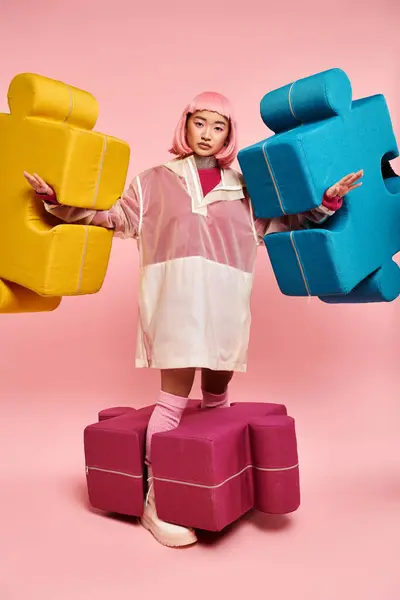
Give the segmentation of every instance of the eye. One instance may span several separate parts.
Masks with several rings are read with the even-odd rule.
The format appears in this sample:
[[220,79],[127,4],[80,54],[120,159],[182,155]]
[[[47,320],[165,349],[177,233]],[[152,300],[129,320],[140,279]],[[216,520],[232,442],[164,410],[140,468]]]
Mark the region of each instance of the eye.
[[201,127],[203,125],[202,122],[195,122],[195,124],[197,127]]
[[216,127],[215,129],[220,132],[222,132],[225,130],[221,127]]

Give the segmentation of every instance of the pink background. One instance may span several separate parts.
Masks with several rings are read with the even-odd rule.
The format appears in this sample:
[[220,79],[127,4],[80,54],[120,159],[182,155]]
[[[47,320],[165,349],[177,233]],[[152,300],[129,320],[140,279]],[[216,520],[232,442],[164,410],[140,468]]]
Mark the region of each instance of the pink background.
[[[240,598],[244,595],[303,600],[396,600],[400,599],[399,550],[400,514],[399,367],[399,304],[337,307],[325,305],[316,300],[285,298],[278,291],[265,250],[260,249],[253,300],[253,325],[248,374],[235,377],[231,390],[232,400],[284,401],[297,422],[302,480],[302,507],[292,518],[271,518],[252,514],[223,536],[208,536],[203,543],[179,554],[161,547],[135,523],[108,518],[87,510],[81,431],[104,406],[123,404],[138,406],[154,402],[159,385],[157,372],[134,370],[136,320],[137,258],[135,243],[116,241],[105,285],[97,296],[65,299],[55,314],[0,316],[1,435],[0,445],[0,600],[65,600],[153,598]],[[7,112],[6,93],[11,78],[19,72],[33,71],[91,91],[101,103],[98,130],[126,139],[133,149],[129,176],[167,159],[173,129],[184,105],[196,93],[210,88],[229,95],[237,108],[241,148],[268,135],[257,110],[263,93],[296,79],[332,67],[342,67],[351,78],[355,97],[384,92],[391,111],[395,130],[400,137],[400,6],[397,0],[264,3],[252,0],[230,5],[217,2],[153,2],[76,0],[0,0],[0,112]]]

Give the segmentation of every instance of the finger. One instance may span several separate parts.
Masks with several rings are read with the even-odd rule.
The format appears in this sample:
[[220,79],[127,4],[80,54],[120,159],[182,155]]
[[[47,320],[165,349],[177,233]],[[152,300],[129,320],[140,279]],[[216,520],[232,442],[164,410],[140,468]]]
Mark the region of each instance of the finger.
[[37,179],[35,179],[38,190],[40,190],[40,193],[45,194],[51,195],[51,189],[49,185],[43,180],[38,176],[35,173],[36,178]]
[[354,173],[350,175],[349,175],[345,180],[341,182],[344,185],[348,186],[352,183],[357,179],[357,175]]
[[40,186],[46,187],[47,185],[45,181],[38,175],[35,172],[33,175]]
[[363,185],[363,184],[361,181],[360,183],[354,184],[350,187],[349,191],[350,191],[359,187]]
[[351,182],[352,183],[356,181],[359,181],[363,176],[363,171],[359,171],[359,172],[354,174],[352,178],[351,177],[347,183]]
[[39,188],[39,187],[35,179],[33,179],[30,175],[26,176],[26,179],[31,187],[37,192]]
[[347,184],[349,180],[350,180],[354,177],[354,173],[350,173],[341,179],[340,180],[338,183],[343,185]]
[[28,173],[24,171],[24,176],[26,180],[30,183],[35,181],[35,180],[32,175],[31,175]]

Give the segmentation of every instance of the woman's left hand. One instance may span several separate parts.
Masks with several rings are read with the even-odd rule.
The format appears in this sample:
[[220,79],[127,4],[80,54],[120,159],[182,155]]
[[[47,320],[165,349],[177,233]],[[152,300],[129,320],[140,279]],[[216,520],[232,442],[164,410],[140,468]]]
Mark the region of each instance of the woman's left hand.
[[344,177],[339,181],[328,189],[325,194],[328,198],[332,198],[336,196],[342,198],[351,191],[362,185],[361,179],[365,171],[361,170],[356,173],[352,173]]

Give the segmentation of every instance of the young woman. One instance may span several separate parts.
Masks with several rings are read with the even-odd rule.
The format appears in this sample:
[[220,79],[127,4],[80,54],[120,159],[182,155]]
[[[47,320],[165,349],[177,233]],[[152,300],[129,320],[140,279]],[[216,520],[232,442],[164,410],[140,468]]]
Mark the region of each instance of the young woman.
[[195,531],[161,521],[157,516],[152,483],[151,458],[151,440],[154,433],[170,430],[178,426],[194,381],[196,369],[201,369],[202,407],[225,408],[229,406],[228,386],[234,371],[246,371],[250,324],[250,300],[257,246],[266,234],[303,227],[307,221],[322,223],[341,207],[344,195],[360,185],[361,172],[348,175],[327,190],[318,208],[299,216],[270,220],[255,220],[242,176],[229,167],[237,155],[237,129],[230,102],[218,93],[206,92],[197,96],[186,106],[177,125],[171,151],[177,157],[166,164],[149,169],[135,178],[120,199],[107,211],[85,210],[59,205],[52,188],[37,175],[25,174],[26,179],[43,199],[46,209],[64,222],[94,225],[113,229],[117,237],[137,238],[140,257],[139,316],[136,366],[160,369],[162,388],[148,427],[146,452],[149,480],[149,491],[142,523],[160,543],[170,546],[186,546],[196,542]]

